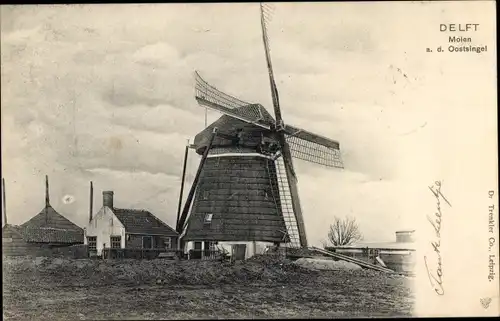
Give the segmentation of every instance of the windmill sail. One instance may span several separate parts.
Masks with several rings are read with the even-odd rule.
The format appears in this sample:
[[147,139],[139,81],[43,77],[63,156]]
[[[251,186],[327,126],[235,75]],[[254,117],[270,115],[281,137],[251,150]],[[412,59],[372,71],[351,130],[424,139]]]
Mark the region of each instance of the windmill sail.
[[[245,121],[266,129],[270,129],[276,122],[269,114],[262,105],[249,103],[221,91],[208,83],[197,72],[195,73],[196,81],[195,89],[197,102],[201,105],[220,112],[231,117]],[[338,142],[321,136],[300,128],[289,125],[284,125],[284,132],[292,157],[330,167],[344,168],[340,156],[340,147]]]
[[261,3],[260,5],[261,15],[261,20],[262,34],[267,65],[270,82],[272,98],[275,115],[276,121],[277,126],[281,126],[282,120],[280,108],[279,103],[279,97],[275,81],[274,76],[270,54],[269,39],[267,33],[267,22],[266,18],[269,19],[270,12],[269,6],[266,6]]
[[195,76],[196,80],[195,91],[195,98],[199,104],[208,108],[247,122],[248,122],[269,130],[274,121],[271,117],[266,117],[267,113],[261,110],[265,108],[259,104],[248,103],[230,95],[220,91],[209,84],[196,71]]
[[340,152],[340,146],[338,142],[296,127],[287,125],[285,127],[285,135],[293,157],[303,160],[331,167],[343,168],[343,165]]
[[275,115],[276,126],[278,139],[280,143],[283,156],[284,165],[289,189],[291,196],[291,203],[297,226],[301,246],[307,247],[307,241],[301,207],[297,187],[297,180],[293,164],[291,149],[286,139],[282,117],[280,108],[278,91],[275,83],[270,54],[269,41],[267,33],[266,19],[269,19],[270,11],[269,7],[262,4],[260,5],[261,17],[261,23],[264,47],[268,71],[271,89],[272,98]]
[[277,182],[277,186],[275,187],[279,190],[275,193],[279,196],[279,203],[281,210],[286,229],[286,234],[289,239],[289,246],[294,247],[301,247],[300,239],[300,235],[296,218],[293,207],[292,200],[292,195],[288,178],[286,174],[286,170],[283,157],[278,157],[275,161],[275,167]]
[[291,205],[293,213],[295,217],[296,227],[298,231],[299,239],[301,247],[308,247],[307,238],[305,230],[305,224],[303,219],[302,210],[299,197],[297,185],[297,178],[293,167],[291,151],[288,144],[284,138],[284,133],[280,132],[283,138],[284,143],[282,144],[283,162],[285,170],[286,178],[288,183],[288,187],[291,197]]

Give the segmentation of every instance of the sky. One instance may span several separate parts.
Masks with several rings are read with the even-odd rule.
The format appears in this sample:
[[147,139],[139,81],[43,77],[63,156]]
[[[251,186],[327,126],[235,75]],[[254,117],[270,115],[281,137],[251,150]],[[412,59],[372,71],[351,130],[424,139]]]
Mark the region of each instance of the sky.
[[[204,128],[204,111],[194,100],[194,70],[219,89],[247,101],[260,103],[272,112],[271,98],[260,29],[258,4],[227,4],[83,5],[1,6],[1,81],[2,175],[6,182],[8,223],[21,224],[39,212],[44,206],[44,176],[49,175],[51,203],[55,209],[80,226],[87,224],[89,208],[89,180],[94,183],[94,213],[102,206],[102,190],[114,190],[116,207],[147,209],[170,225],[175,225],[185,143]],[[312,245],[321,245],[335,216],[356,218],[365,241],[394,241],[396,230],[416,228],[422,218],[422,198],[433,202],[426,187],[440,177],[460,177],[461,170],[488,160],[481,156],[486,147],[496,143],[496,112],[491,107],[495,97],[495,73],[494,20],[481,20],[480,32],[473,34],[474,43],[488,45],[488,52],[480,54],[426,53],[426,47],[447,46],[448,34],[439,33],[439,23],[452,23],[459,13],[467,12],[471,22],[485,11],[466,3],[451,7],[446,3],[276,3],[269,27],[271,54],[285,122],[339,141],[345,168],[340,170],[295,160],[307,235]],[[187,183],[191,185],[200,157],[191,151],[189,155]],[[455,187],[479,182],[482,176],[464,172]],[[209,122],[221,115],[209,112]]]

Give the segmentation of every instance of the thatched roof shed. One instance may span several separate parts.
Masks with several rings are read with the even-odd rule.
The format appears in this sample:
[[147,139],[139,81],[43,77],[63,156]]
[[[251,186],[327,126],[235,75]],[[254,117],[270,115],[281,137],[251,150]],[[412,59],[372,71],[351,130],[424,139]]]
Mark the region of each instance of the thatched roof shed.
[[79,244],[84,242],[84,230],[60,214],[49,204],[35,216],[17,228],[23,237],[27,242],[46,243]]

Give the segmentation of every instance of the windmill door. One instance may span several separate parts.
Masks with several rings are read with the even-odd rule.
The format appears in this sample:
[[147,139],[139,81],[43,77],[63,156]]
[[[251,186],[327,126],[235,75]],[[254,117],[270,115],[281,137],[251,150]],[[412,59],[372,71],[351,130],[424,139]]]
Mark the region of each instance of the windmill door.
[[194,248],[192,251],[191,259],[201,259],[202,253],[202,242],[197,241],[195,242],[194,243]]
[[232,259],[235,260],[243,260],[245,259],[246,249],[246,244],[233,244],[232,247]]
[[209,257],[211,256],[211,252],[210,243],[212,242],[206,241],[204,243],[204,252],[203,256],[205,257]]

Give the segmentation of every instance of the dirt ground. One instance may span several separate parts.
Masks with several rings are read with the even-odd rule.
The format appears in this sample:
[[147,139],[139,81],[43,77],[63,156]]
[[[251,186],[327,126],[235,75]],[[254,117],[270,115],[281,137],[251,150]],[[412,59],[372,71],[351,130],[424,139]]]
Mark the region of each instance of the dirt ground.
[[412,278],[398,276],[389,276],[380,272],[365,270],[343,271],[317,271],[304,269],[289,261],[260,257],[243,262],[227,263],[205,261],[135,260],[80,260],[37,258],[3,259],[3,315],[5,320],[32,320],[149,319],[281,318],[325,318],[348,317],[391,317],[411,315],[414,299],[411,289]]

